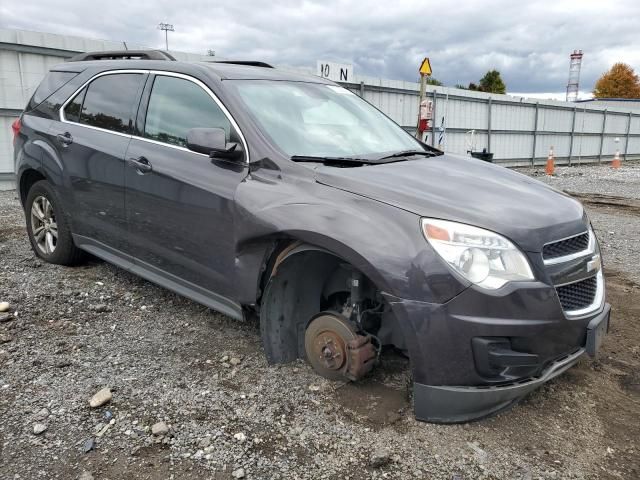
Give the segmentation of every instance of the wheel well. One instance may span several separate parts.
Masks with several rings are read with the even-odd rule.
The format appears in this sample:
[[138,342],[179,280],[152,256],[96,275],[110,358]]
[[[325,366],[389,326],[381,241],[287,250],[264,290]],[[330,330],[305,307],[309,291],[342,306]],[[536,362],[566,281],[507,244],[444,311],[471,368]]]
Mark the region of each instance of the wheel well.
[[346,261],[326,250],[297,242],[293,242],[273,254],[265,273],[266,279],[264,292],[260,305],[260,325],[263,344],[269,363],[283,363],[305,357],[304,336],[308,323],[313,316],[322,311],[332,310],[346,314],[359,321],[364,318],[355,314],[351,315],[352,298],[353,292],[350,288],[350,282],[355,273],[362,282],[359,292],[358,308],[366,309],[374,305],[381,310],[375,314],[371,312],[359,326],[369,333],[378,333],[382,322],[391,322],[387,330],[399,331],[395,326],[395,318],[383,299],[375,285]]
[[24,172],[20,178],[19,192],[22,205],[24,205],[29,191],[33,185],[38,181],[47,179],[41,173],[33,169],[29,169]]

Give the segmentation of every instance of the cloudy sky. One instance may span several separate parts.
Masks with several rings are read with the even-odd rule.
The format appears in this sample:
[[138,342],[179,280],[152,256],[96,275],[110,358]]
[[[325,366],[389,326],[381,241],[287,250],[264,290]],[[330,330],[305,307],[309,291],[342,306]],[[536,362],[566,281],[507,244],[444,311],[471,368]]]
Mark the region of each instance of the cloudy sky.
[[633,0],[594,1],[586,0],[517,1],[511,0],[458,0],[454,2],[421,0],[372,1],[318,0],[295,1],[291,0],[104,0],[22,0],[2,2],[0,6],[0,27],[32,30],[124,41],[160,48],[164,47],[164,35],[155,27],[162,21],[173,23],[176,31],[170,34],[170,49],[201,53],[213,48],[219,56],[262,60],[281,65],[314,67],[318,59],[354,64],[355,73],[395,79],[416,80],[421,57],[430,56],[435,76],[447,85],[475,83],[489,68],[500,70],[510,92],[543,94],[563,92],[567,83],[569,54],[575,48],[584,50],[581,89],[588,93],[599,75],[617,61],[625,61],[640,71],[640,2]]

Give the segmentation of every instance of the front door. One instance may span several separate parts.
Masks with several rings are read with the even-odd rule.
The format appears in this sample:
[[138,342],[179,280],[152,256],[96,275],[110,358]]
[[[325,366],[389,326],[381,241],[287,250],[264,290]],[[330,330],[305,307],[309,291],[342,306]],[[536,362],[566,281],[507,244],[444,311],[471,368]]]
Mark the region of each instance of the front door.
[[207,88],[199,82],[182,75],[156,74],[147,84],[141,105],[138,137],[133,138],[126,153],[127,165],[125,169],[125,197],[130,252],[147,272],[191,289],[195,286],[228,298],[233,298],[232,282],[234,267],[234,196],[236,188],[248,173],[246,159],[235,161],[212,160],[209,156],[193,152],[186,148],[186,134],[189,129],[199,127],[218,127],[226,129],[228,140],[236,141],[236,132],[228,118]]
[[[147,75],[143,73],[126,73],[108,72],[93,80],[83,88],[64,106],[61,121],[54,122],[48,133],[52,138],[51,144],[55,145],[64,165],[62,181],[57,182],[61,187],[65,207],[72,213],[74,233],[120,251],[126,248],[126,222],[124,204],[124,159],[131,137],[131,130],[139,96]],[[84,239],[77,239],[77,244],[82,244]]]

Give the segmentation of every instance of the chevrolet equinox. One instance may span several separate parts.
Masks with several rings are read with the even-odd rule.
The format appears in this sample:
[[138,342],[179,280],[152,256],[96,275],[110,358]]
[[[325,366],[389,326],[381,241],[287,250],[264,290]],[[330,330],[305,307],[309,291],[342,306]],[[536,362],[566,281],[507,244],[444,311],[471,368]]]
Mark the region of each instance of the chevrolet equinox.
[[270,364],[305,358],[320,375],[333,380],[359,380],[375,366],[382,346],[393,346],[410,357],[416,418],[436,422],[461,422],[485,417],[511,406],[530,391],[574,365],[585,352],[594,356],[608,328],[609,314],[598,243],[581,203],[522,174],[471,158],[444,153],[420,142],[355,93],[325,79],[282,71],[260,62],[181,63],[162,51],[129,51],[82,54],[50,70],[13,126],[17,183],[32,249],[42,260],[63,265],[76,264],[87,252],[229,316],[259,318],[263,348]]

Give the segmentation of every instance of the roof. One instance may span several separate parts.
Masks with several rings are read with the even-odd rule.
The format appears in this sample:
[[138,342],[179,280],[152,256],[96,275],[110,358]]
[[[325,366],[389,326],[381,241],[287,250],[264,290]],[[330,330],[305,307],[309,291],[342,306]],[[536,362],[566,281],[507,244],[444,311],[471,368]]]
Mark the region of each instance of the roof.
[[51,70],[80,72],[88,68],[95,68],[99,71],[118,69],[161,70],[193,75],[205,73],[211,74],[221,80],[247,80],[251,79],[264,80],[294,81],[316,83],[334,84],[335,83],[317,76],[303,74],[275,68],[261,62],[247,61],[236,61],[236,63],[228,63],[231,61],[190,62],[149,59],[105,59],[103,60],[85,60],[61,63],[55,66]]
[[246,80],[250,79],[271,80],[283,80],[322,83],[332,84],[334,83],[317,76],[309,75],[273,68],[268,68],[245,65],[231,64],[212,62],[199,62],[195,64],[204,67],[213,71],[224,80]]
[[606,97],[596,97],[598,98],[585,99],[577,100],[576,103],[591,102],[604,101],[608,101],[631,102],[640,102],[640,98],[626,98]]

